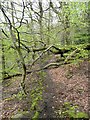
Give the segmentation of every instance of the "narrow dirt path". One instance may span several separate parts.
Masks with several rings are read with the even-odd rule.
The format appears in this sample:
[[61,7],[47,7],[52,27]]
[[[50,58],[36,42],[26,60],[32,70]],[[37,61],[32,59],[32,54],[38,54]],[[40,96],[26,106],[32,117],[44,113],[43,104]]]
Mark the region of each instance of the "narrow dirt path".
[[56,114],[59,109],[60,111],[65,102],[69,102],[75,105],[79,106],[79,111],[87,113],[89,112],[89,98],[88,81],[89,78],[88,73],[88,65],[89,65],[88,61],[83,61],[85,62],[82,62],[78,65],[71,65],[61,66],[57,68],[55,68],[48,70],[45,71],[47,74],[46,78],[44,82],[45,89],[43,93],[44,103],[43,109],[41,114],[40,117],[45,118],[58,118],[61,117],[57,114]]
[[48,71],[44,71],[47,73],[46,78],[43,84],[44,84],[45,90],[44,88],[43,95],[44,103],[42,112],[40,116],[42,118],[56,118],[55,109],[54,111],[55,107],[55,101],[56,95],[55,90],[55,86],[52,81],[48,73]]
[[[43,98],[44,102],[42,103],[44,103],[42,107],[42,111],[40,115],[40,118],[46,118],[47,119],[51,118],[51,119],[55,118],[59,118],[60,117],[56,114],[57,106],[58,105],[56,105],[58,101],[58,97],[56,93],[56,88],[57,86],[53,81],[48,69],[47,70],[43,70],[46,74],[44,78],[44,80],[43,85],[45,89],[44,88],[43,94]],[[48,64],[52,62],[53,62],[57,61],[54,59],[56,58],[51,55],[50,58],[46,57],[49,59],[44,62],[40,62],[43,64],[40,64],[41,68]]]

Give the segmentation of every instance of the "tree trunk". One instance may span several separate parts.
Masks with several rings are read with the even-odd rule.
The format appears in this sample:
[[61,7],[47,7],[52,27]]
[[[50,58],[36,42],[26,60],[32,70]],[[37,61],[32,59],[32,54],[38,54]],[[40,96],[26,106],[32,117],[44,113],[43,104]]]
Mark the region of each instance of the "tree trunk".
[[39,4],[40,14],[39,20],[40,30],[40,39],[42,42],[43,38],[43,27],[42,23],[43,13],[42,2],[43,1],[39,0]]
[[3,43],[4,40],[2,38],[2,80],[4,80],[5,76],[5,52],[4,45],[4,41]]

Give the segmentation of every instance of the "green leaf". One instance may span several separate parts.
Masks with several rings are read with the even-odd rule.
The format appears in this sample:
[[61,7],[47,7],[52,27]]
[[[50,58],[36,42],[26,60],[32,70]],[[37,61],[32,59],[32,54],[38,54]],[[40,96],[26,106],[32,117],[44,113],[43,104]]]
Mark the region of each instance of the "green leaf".
[[33,120],[38,120],[39,116],[39,112],[37,111],[36,111],[32,119]]
[[78,112],[76,115],[76,118],[88,118],[88,115],[86,113],[82,112]]

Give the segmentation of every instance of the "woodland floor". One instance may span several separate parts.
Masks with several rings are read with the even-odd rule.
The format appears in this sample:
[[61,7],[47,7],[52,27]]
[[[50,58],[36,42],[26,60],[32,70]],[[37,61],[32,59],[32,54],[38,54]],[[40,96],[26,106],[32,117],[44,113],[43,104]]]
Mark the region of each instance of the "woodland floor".
[[[58,110],[61,110],[62,106],[63,106],[64,102],[70,102],[74,104],[74,105],[78,105],[80,111],[85,111],[83,112],[88,113],[90,108],[89,107],[89,67],[90,62],[89,62],[86,60],[82,61],[84,62],[79,63],[79,65],[71,65],[69,64],[61,66],[57,68],[53,68],[45,70],[44,71],[46,74],[43,83],[44,88],[43,91],[43,99],[44,101],[40,103],[41,112],[40,113],[40,118],[58,118],[59,116],[57,113]],[[31,103],[29,93],[27,97],[27,98],[20,99],[20,93],[19,95],[20,87],[20,83],[21,77],[13,77],[13,78],[5,80],[3,83],[3,90],[2,99],[0,102],[0,106],[2,106],[2,113],[0,117],[7,118],[11,118],[11,116],[15,115],[19,112],[28,111],[30,111],[30,107]],[[37,73],[33,73],[30,76],[28,73],[26,80],[26,84],[28,93],[31,92],[29,91],[35,87],[35,83],[38,81],[39,77]],[[53,57],[52,59],[48,61],[50,62],[54,61]],[[30,112],[29,117],[33,115]],[[19,97],[16,97],[17,93]],[[32,77],[34,79],[32,80]],[[33,82],[33,81],[34,80],[36,81]]]

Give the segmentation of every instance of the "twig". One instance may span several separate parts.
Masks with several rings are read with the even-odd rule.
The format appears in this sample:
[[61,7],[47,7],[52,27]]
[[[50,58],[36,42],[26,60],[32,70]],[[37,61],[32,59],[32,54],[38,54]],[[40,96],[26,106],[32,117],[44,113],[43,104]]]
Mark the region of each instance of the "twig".
[[70,53],[66,58],[64,62],[64,64],[67,63],[68,60],[77,52],[79,52],[78,48],[76,49],[72,52],[71,51],[71,55]]

